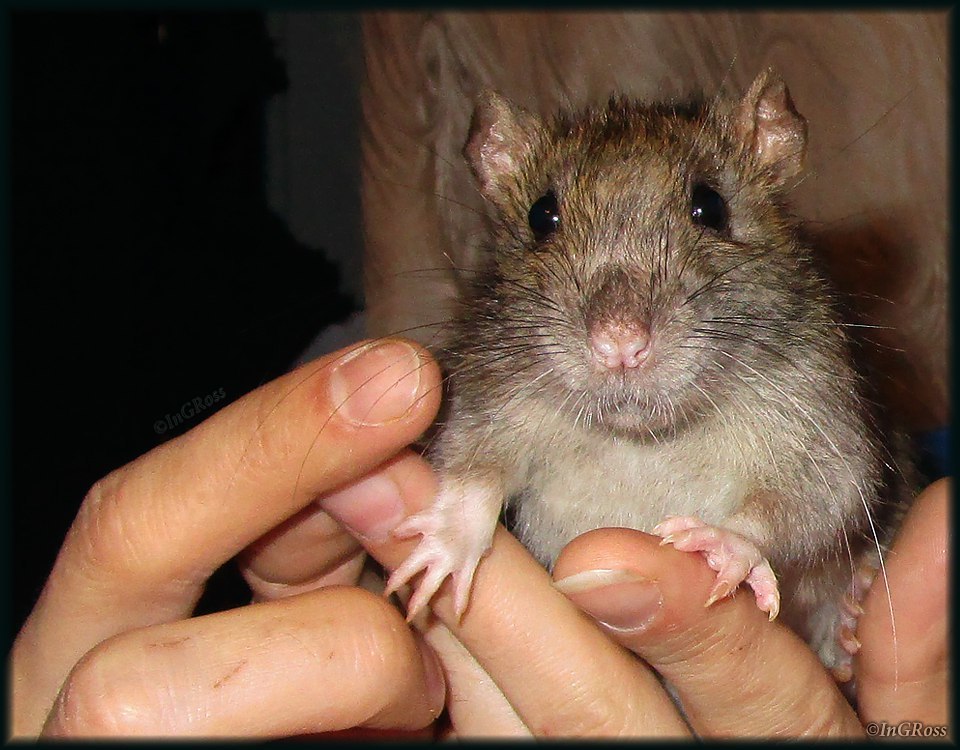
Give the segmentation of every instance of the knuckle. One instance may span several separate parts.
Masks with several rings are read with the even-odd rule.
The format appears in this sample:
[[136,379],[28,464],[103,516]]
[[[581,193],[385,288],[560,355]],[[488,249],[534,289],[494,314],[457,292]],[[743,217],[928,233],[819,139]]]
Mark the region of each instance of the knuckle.
[[95,569],[104,569],[111,572],[120,567],[124,567],[129,563],[130,525],[122,506],[126,483],[120,471],[115,471],[95,483],[87,493],[81,506],[81,512],[78,518],[77,529],[83,542],[83,550],[88,560]]
[[150,486],[143,481],[136,468],[128,466],[116,470],[94,484],[86,494],[71,533],[78,554],[71,564],[90,579],[101,581],[123,581],[131,585],[139,583],[179,587],[184,583],[193,583],[193,571],[179,570],[182,561],[174,555],[175,550],[167,543],[172,536],[169,528],[170,520],[161,514],[161,504],[149,502]]
[[58,733],[67,736],[87,737],[102,736],[133,736],[153,733],[157,730],[159,707],[157,691],[141,680],[136,679],[137,672],[131,671],[114,657],[109,640],[86,654],[68,676],[62,688],[54,710],[54,718]]
[[[417,670],[411,670],[411,664],[419,664],[420,656],[410,628],[398,610],[382,597],[360,588],[345,589],[351,609],[351,618],[364,623],[364,627],[355,630],[354,650],[357,657],[356,664],[365,673],[365,677],[376,684],[384,684],[394,688],[394,693],[405,690]],[[395,695],[384,695],[385,700],[393,699]]]
[[552,737],[565,736],[590,737],[612,737],[628,735],[628,724],[629,706],[624,705],[621,700],[609,700],[607,696],[602,697],[581,695],[572,699],[568,705],[550,713],[549,720],[534,731],[536,736]]
[[412,637],[409,627],[398,610],[384,598],[362,588],[351,587],[345,589],[350,607],[358,619],[366,624],[365,631],[369,640],[380,645],[381,653],[394,654],[405,646]]
[[255,423],[249,429],[237,467],[255,479],[263,474],[275,471],[277,464],[285,462],[292,455],[290,426],[270,417],[276,412],[266,401],[262,400],[257,405]]
[[850,736],[844,732],[844,728],[834,712],[820,710],[815,712],[804,711],[801,715],[807,723],[798,727],[790,727],[784,736],[788,733],[793,734],[799,738],[821,739],[826,738],[841,738]]

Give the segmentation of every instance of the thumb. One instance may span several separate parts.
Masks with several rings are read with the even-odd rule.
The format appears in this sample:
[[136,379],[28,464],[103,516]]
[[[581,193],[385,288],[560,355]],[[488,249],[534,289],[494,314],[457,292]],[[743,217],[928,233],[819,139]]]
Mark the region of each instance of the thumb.
[[565,548],[554,569],[557,587],[601,626],[608,634],[659,672],[674,688],[694,729],[703,736],[862,736],[862,726],[830,676],[807,645],[780,622],[769,622],[750,596],[738,595],[704,607],[716,577],[700,555],[660,546],[658,537],[627,529],[600,529],[580,536]]

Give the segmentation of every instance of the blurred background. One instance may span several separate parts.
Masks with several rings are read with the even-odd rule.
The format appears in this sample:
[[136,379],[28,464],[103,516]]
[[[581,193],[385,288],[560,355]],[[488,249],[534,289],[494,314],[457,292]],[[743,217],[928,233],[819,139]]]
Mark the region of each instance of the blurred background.
[[[8,14],[10,119],[10,235],[13,309],[12,430],[12,639],[36,598],[85,491],[102,475],[192,427],[224,405],[288,369],[317,332],[344,319],[361,304],[357,121],[362,60],[357,16],[310,14],[17,11]],[[202,606],[215,609],[249,597],[228,566]]]

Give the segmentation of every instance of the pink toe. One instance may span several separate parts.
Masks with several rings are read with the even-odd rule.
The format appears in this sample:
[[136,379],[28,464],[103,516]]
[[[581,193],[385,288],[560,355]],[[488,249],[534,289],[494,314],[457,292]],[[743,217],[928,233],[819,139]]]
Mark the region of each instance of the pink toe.
[[408,613],[407,617],[408,621],[414,618],[420,611],[426,607],[441,585],[446,573],[431,568],[417,587],[415,592],[408,604]]
[[671,543],[678,550],[691,552],[698,551],[708,554],[715,554],[721,549],[718,539],[718,532],[714,527],[700,527],[679,530],[669,534]]
[[841,664],[831,670],[834,679],[839,683],[845,683],[851,681],[853,674],[852,665],[848,664]]
[[846,626],[842,626],[839,631],[839,641],[842,648],[852,656],[858,653],[861,648],[861,643],[851,628]]
[[434,529],[435,524],[431,523],[431,519],[420,515],[415,515],[408,518],[396,526],[391,533],[396,538],[404,539],[422,535],[426,536],[431,533]]
[[854,622],[864,613],[863,608],[859,601],[853,598],[850,593],[844,594],[843,603],[843,608],[846,615],[852,618]]

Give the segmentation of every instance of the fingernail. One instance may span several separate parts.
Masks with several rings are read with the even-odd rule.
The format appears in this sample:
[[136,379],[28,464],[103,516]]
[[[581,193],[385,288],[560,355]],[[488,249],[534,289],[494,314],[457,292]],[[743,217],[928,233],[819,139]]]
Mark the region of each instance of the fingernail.
[[352,484],[319,500],[319,505],[338,522],[359,538],[375,542],[385,542],[389,537],[389,532],[405,517],[405,509],[398,486],[388,477],[381,474],[375,474]]
[[408,344],[398,341],[386,341],[361,347],[347,355],[336,367],[331,375],[330,388],[331,397],[341,416],[355,424],[370,426],[382,425],[402,418],[409,410],[418,394],[422,363],[415,349]]
[[563,593],[585,612],[606,627],[621,632],[636,632],[644,629],[651,624],[661,609],[663,602],[662,593],[658,583],[626,570],[597,569],[582,572],[555,582],[554,586]]

